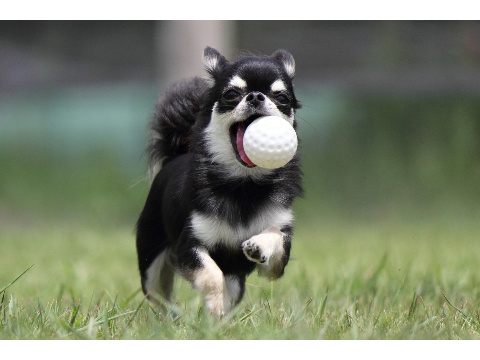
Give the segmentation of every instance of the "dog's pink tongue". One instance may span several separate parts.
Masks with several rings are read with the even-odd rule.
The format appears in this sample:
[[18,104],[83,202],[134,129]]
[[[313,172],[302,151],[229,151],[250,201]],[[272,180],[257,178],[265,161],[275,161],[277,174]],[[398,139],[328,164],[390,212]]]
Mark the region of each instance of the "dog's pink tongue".
[[249,166],[255,166],[255,164],[249,159],[244,150],[243,144],[243,140],[246,128],[245,124],[243,123],[239,123],[236,136],[236,143],[239,155],[240,155],[241,160],[247,164]]

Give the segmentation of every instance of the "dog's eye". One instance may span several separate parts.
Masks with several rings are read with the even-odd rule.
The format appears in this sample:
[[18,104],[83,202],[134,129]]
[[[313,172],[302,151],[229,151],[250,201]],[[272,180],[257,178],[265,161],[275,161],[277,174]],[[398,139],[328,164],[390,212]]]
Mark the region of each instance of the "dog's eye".
[[274,97],[277,102],[283,105],[285,105],[289,103],[289,98],[284,94],[281,93],[274,96]]
[[223,98],[228,101],[232,101],[238,99],[241,95],[238,91],[231,89],[229,90],[228,90],[223,94]]

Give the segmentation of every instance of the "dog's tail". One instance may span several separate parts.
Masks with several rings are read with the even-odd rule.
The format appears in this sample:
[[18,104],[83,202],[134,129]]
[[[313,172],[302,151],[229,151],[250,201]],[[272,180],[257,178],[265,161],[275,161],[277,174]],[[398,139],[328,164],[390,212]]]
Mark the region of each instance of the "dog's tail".
[[194,78],[174,84],[157,103],[150,124],[150,137],[147,149],[149,166],[149,173],[151,180],[156,175],[163,165],[170,160],[189,151],[190,143],[191,128],[195,122],[197,114],[201,110],[202,100],[206,94],[209,87],[206,79],[195,77]]

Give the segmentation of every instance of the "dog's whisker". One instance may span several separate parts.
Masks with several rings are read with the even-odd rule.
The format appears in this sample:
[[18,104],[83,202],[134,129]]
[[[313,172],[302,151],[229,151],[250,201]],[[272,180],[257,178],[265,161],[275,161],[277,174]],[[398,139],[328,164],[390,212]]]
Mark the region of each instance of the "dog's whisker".
[[296,115],[295,117],[296,121],[297,119],[310,126],[311,129],[316,131],[317,132],[321,130],[316,126],[310,122],[308,121],[304,118],[302,116]]

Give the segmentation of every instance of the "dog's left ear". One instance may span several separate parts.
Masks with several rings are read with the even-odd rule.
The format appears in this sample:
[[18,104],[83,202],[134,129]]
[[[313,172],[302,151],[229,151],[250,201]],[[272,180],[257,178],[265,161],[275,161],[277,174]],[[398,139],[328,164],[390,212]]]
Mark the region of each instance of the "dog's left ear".
[[273,53],[271,57],[276,60],[282,64],[288,76],[293,79],[295,72],[295,61],[293,57],[288,51],[281,49]]
[[219,73],[223,70],[228,63],[224,56],[220,54],[217,50],[210,47],[206,47],[203,54],[203,61],[205,69],[211,78],[215,79]]

